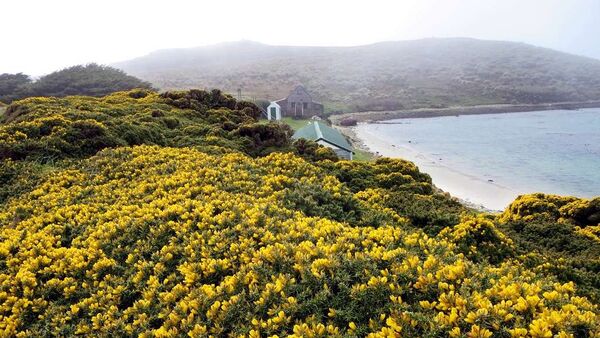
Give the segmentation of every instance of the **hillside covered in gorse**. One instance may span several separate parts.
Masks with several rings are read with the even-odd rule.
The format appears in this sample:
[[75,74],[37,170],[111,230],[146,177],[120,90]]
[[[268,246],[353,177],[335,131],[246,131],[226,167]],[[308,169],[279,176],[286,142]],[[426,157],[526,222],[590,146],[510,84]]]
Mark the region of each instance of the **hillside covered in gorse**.
[[291,128],[281,123],[258,123],[259,109],[251,103],[239,102],[217,90],[156,93],[148,90],[134,90],[101,97],[31,98],[15,102],[7,108],[0,125],[0,331],[2,337],[81,336],[200,337],[204,336],[381,337],[577,337],[600,336],[600,201],[541,194],[521,196],[499,216],[472,211],[433,187],[430,178],[409,161],[381,158],[371,162],[338,161],[331,151],[306,140],[291,142]]

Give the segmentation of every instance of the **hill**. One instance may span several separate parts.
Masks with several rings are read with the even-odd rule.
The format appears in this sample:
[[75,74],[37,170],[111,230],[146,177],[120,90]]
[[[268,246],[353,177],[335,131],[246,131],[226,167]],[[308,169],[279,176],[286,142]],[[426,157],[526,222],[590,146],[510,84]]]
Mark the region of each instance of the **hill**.
[[15,74],[0,74],[0,101],[7,103],[28,97],[38,97],[42,96],[61,97],[72,95],[103,96],[114,92],[139,88],[151,88],[151,85],[112,67],[93,64],[79,65],[63,69],[44,76],[35,81],[28,76],[21,73]]
[[540,103],[600,99],[600,61],[519,43],[458,38],[449,38],[379,43],[354,47],[304,47],[272,46],[246,41],[195,48],[160,50],[139,58],[114,65],[163,89],[177,89],[194,87],[219,88],[234,94],[239,87],[249,97],[276,99],[283,97],[298,83],[303,83],[317,99],[325,103],[329,111],[342,110],[347,111],[392,110],[406,108],[443,107],[457,105]]
[[158,92],[135,90],[101,97],[30,98],[11,104],[0,126],[0,332],[4,336],[147,336],[151,337],[204,336],[313,336],[384,337],[401,335],[415,337],[596,336],[600,334],[600,224],[600,198],[589,200],[540,194],[520,197],[501,215],[480,214],[466,208],[447,195],[435,192],[430,177],[406,160],[381,158],[371,162],[338,161],[328,149],[303,140],[292,143],[288,125],[258,122],[259,108],[216,91]]

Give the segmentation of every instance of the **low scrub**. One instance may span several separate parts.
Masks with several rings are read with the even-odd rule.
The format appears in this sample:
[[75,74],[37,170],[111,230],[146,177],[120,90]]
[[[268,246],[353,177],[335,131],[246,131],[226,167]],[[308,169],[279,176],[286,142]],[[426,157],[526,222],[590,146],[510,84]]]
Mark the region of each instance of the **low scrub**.
[[600,261],[600,230],[597,221],[598,201],[539,194],[519,197],[502,215],[486,215],[467,209],[448,195],[436,192],[429,176],[407,160],[382,158],[368,163],[339,160],[331,150],[309,141],[292,141],[286,124],[257,124],[258,107],[213,90],[159,93],[137,90],[102,97],[30,98],[11,104],[0,129],[0,336],[141,336],[145,337],[208,336],[321,336],[380,337],[399,336],[501,337],[600,336]]

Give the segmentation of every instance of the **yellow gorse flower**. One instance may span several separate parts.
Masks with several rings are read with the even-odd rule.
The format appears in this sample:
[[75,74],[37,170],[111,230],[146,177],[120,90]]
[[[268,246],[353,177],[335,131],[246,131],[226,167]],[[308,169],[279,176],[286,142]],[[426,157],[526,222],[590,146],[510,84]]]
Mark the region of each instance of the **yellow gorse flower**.
[[[57,172],[30,193],[5,203],[0,210],[0,336],[72,335],[103,336],[118,334],[146,337],[206,336],[281,337],[367,336],[376,337],[414,336],[426,332],[447,336],[491,337],[494,331],[518,337],[558,335],[583,326],[592,335],[600,334],[597,305],[575,295],[575,284],[562,284],[526,268],[518,260],[509,260],[497,265],[477,264],[467,259],[460,245],[468,236],[494,230],[486,219],[466,217],[460,224],[434,237],[406,226],[406,220],[375,202],[385,197],[381,191],[369,190],[352,195],[337,179],[293,154],[275,153],[256,160],[239,153],[212,155],[189,148],[163,148],[151,145],[104,151],[73,169]],[[307,215],[281,202],[293,186],[318,186],[332,196],[345,196],[386,221],[379,227],[363,226]],[[501,245],[511,247],[510,240],[503,238]]]

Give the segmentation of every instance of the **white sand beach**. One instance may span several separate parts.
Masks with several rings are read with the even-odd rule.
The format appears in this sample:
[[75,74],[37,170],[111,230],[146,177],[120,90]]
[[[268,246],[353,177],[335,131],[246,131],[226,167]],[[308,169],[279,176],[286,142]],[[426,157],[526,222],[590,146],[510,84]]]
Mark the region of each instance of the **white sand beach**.
[[519,195],[523,193],[507,187],[459,171],[444,165],[434,159],[427,157],[410,146],[395,144],[387,141],[381,137],[375,131],[354,127],[353,131],[355,135],[369,151],[383,156],[395,158],[401,158],[412,161],[419,167],[421,171],[429,174],[432,178],[434,185],[469,204],[482,207],[486,209],[497,211],[503,210]]

